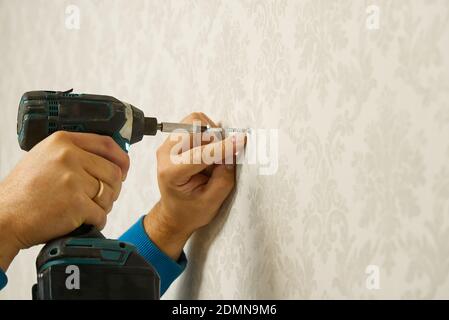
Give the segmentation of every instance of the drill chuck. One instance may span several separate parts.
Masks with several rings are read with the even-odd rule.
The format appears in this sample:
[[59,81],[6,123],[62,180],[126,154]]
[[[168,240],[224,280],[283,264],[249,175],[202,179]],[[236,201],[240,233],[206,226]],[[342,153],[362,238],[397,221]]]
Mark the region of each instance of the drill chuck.
[[157,131],[160,130],[160,126],[158,123],[157,119],[153,117],[145,117],[144,120],[144,127],[143,134],[145,135],[149,135],[153,136],[156,135]]

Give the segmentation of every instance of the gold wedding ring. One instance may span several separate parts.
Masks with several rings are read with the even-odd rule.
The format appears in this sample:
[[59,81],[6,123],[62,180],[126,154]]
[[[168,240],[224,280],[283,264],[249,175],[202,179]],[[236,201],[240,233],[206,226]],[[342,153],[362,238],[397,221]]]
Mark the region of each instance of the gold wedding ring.
[[102,181],[99,179],[97,179],[99,183],[99,189],[96,196],[92,199],[96,202],[101,198],[103,194],[105,189],[103,181]]

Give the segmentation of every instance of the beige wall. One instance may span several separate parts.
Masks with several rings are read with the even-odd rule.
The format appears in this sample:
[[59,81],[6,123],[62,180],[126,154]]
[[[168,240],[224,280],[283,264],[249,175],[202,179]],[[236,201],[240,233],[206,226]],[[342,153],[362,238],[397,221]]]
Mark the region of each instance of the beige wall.
[[[139,106],[147,113],[168,121],[175,121],[192,111],[203,111],[226,125],[279,129],[279,169],[275,175],[260,176],[257,166],[241,166],[238,188],[218,219],[194,238],[189,245],[190,267],[167,294],[167,298],[449,298],[449,1],[404,0],[214,1],[205,0],[113,1],[24,1],[0,0],[0,91],[2,116],[0,131],[0,178],[5,177],[22,155],[17,145],[15,133],[17,103],[24,90],[74,88],[79,92],[110,94]],[[163,138],[159,137],[146,139],[131,150],[132,168],[121,197],[111,215],[105,233],[113,238],[150,208],[158,196],[155,176],[154,151]],[[9,270],[10,285],[0,293],[0,298],[29,298],[31,286],[35,278],[34,260],[38,250],[34,249],[20,254]],[[65,9],[68,4],[76,4],[80,10],[80,30],[69,30],[65,24]],[[380,290],[368,290],[366,268],[370,265],[378,266],[380,273]],[[372,3],[380,9],[379,29],[368,30],[366,9]]]

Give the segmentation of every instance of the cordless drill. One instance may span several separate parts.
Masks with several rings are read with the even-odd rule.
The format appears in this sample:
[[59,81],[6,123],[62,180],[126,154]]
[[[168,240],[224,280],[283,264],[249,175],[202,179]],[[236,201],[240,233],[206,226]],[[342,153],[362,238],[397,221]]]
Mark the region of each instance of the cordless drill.
[[[156,271],[144,258],[139,255],[136,248],[131,244],[105,238],[94,226],[84,225],[70,234],[47,243],[41,251],[36,261],[37,275],[37,284],[33,286],[33,300],[82,299],[159,299],[160,280]],[[41,141],[56,131],[65,131],[94,133],[112,137],[123,150],[127,152],[130,145],[142,140],[144,135],[155,135],[158,131],[171,132],[177,129],[183,129],[189,132],[204,132],[208,127],[165,122],[159,123],[155,117],[145,117],[143,112],[135,107],[110,96],[86,94],[76,94],[70,90],[66,91],[28,91],[21,97],[18,114],[17,133],[20,146],[23,150],[28,151]],[[69,276],[79,276],[81,281],[79,288],[70,285]]]

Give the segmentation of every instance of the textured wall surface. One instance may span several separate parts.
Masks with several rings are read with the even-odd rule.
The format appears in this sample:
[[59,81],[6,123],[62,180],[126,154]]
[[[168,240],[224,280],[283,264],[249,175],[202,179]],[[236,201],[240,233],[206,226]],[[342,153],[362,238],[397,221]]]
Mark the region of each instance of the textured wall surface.
[[[18,150],[15,133],[17,104],[22,92],[33,89],[74,89],[79,92],[110,94],[132,103],[164,120],[175,121],[193,111],[203,111],[226,125],[279,129],[279,168],[275,175],[261,176],[256,165],[241,165],[237,189],[213,224],[197,234],[188,245],[189,268],[165,295],[169,298],[449,298],[449,1],[405,0],[300,0],[294,1],[244,0],[72,1],[0,0],[0,92],[2,117],[0,131],[0,177],[4,178],[23,154]],[[162,140],[160,136],[136,145],[131,152],[132,168],[120,199],[110,217],[105,233],[111,237],[117,236],[152,206],[158,197],[155,174],[155,150]],[[35,277],[34,262],[38,247],[20,254],[9,270],[10,285],[0,293],[0,298],[30,298],[30,289]],[[70,3],[80,9],[80,30],[67,28],[65,10]],[[379,290],[369,290],[366,285],[370,264],[379,270]],[[380,9],[378,28],[370,29],[368,21],[370,4]]]

